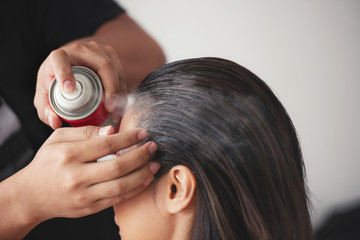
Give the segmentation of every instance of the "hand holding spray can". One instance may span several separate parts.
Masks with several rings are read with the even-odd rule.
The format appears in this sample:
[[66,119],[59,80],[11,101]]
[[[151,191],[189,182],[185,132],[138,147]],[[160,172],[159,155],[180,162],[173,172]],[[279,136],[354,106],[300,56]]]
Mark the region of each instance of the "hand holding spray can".
[[62,92],[55,78],[54,78],[49,90],[49,99],[51,107],[58,115],[61,118],[72,126],[75,127],[90,125],[97,126],[103,126],[112,125],[116,131],[118,130],[120,121],[114,122],[112,114],[105,109],[105,96],[101,82],[98,76],[91,70],[82,66],[73,66],[72,68],[76,81],[76,86],[75,91],[69,94]]

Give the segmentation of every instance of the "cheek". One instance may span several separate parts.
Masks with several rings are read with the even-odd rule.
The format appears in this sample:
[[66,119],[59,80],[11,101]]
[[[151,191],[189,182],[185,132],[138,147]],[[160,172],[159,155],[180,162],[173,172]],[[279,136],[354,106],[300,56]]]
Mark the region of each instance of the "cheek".
[[[120,233],[122,240],[147,239],[156,239],[157,230],[159,227],[159,216],[150,188],[148,188],[138,195],[126,201],[121,204],[114,206],[115,215],[115,219],[120,229]],[[155,232],[156,234],[152,236]]]

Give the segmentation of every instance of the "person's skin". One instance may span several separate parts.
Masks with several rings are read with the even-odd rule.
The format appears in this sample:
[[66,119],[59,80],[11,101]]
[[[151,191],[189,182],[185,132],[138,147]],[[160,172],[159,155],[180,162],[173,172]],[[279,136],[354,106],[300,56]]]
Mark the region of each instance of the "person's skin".
[[160,168],[159,163],[147,161],[157,148],[156,143],[148,142],[139,148],[110,160],[101,162],[95,160],[103,156],[114,153],[138,143],[146,138],[147,132],[142,129],[134,129],[113,135],[113,127],[100,128],[91,126],[78,128],[62,128],[55,131],[40,149],[32,162],[14,175],[0,183],[0,220],[0,239],[21,239],[33,228],[41,222],[56,217],[79,217],[91,214],[121,202],[143,191],[150,183],[153,178],[153,174]]
[[[111,112],[118,110],[119,114],[126,105],[125,95],[136,87],[147,74],[165,64],[165,56],[158,44],[135,22],[126,14],[122,14],[113,20],[106,23],[99,28],[93,36],[73,41],[51,52],[39,69],[34,104],[37,109],[39,118],[54,129],[59,128],[62,124],[61,120],[50,107],[48,96],[49,87],[51,82],[55,77],[63,91],[70,93],[74,90],[75,80],[70,66],[79,65],[86,66],[97,72],[103,84],[105,91],[105,107]],[[120,101],[118,96],[124,96]]]
[[[193,226],[193,222],[195,211],[196,199],[195,195],[196,183],[196,179],[191,170],[185,166],[181,165],[177,165],[158,179],[153,182],[149,187],[139,194],[119,204],[114,206],[115,216],[115,221],[119,228],[119,233],[123,240],[177,240],[185,240],[190,239],[191,230]],[[134,129],[130,111],[128,110],[125,114],[121,123],[120,132],[126,131]]]
[[[0,183],[0,219],[7,219],[0,222],[0,239],[21,239],[35,226],[42,221],[55,217],[78,217],[94,213],[120,202],[143,190],[152,180],[151,176],[156,172],[159,167],[158,163],[146,164],[151,152],[156,151],[156,145],[149,143],[132,154],[104,163],[97,164],[88,162],[136,143],[140,140],[134,141],[135,132],[99,138],[95,138],[98,128],[94,127],[78,128],[56,130],[38,152],[32,163],[11,177]],[[101,79],[105,90],[106,102],[106,108],[110,111],[116,111],[124,106],[125,101],[120,101],[120,107],[114,102],[115,96],[122,96],[135,87],[147,74],[165,63],[165,58],[161,49],[153,39],[126,14],[122,14],[101,26],[94,35],[83,39],[75,40],[58,49],[54,50],[45,60],[39,69],[34,104],[38,112],[39,118],[54,129],[60,128],[62,121],[51,109],[48,98],[49,85],[55,76],[61,88],[66,92],[74,91],[75,80],[71,69],[72,65],[83,65],[96,71]]]

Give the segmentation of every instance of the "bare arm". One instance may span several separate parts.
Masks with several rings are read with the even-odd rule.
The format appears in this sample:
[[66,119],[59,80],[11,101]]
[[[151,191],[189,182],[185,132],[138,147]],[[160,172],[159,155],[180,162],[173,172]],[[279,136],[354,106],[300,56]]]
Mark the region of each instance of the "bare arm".
[[20,196],[23,194],[19,194],[22,190],[23,183],[21,183],[21,176],[17,176],[20,174],[16,174],[0,182],[0,219],[0,239],[7,240],[18,240],[22,239],[37,225],[42,221],[37,219],[36,215],[32,215],[32,209],[28,207],[30,203],[26,201],[31,198],[24,199]]
[[144,78],[149,73],[165,64],[165,57],[163,52],[159,45],[135,22],[126,14],[122,14],[112,21],[105,24],[96,32],[92,39],[100,43],[109,45],[113,47],[117,54],[123,67],[126,82],[129,90],[134,89]]

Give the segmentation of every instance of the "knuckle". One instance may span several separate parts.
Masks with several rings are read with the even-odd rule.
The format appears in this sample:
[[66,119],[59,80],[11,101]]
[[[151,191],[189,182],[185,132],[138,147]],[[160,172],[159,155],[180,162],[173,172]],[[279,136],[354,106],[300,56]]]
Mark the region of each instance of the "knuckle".
[[116,53],[114,48],[112,46],[108,45],[104,45],[103,47],[105,51],[109,54],[115,54]]
[[60,48],[58,49],[56,49],[52,51],[51,52],[49,56],[50,59],[56,58],[63,57],[67,55],[65,51],[66,50],[64,50]]
[[105,151],[112,150],[113,148],[113,142],[108,138],[103,139],[99,144],[99,147],[101,151]]
[[84,46],[84,44],[80,42],[75,42],[77,43],[73,43],[70,47],[74,50],[79,50],[83,48]]
[[112,71],[116,70],[115,69],[113,62],[110,59],[106,58],[101,58],[103,59],[99,60],[99,67],[102,68],[107,69]]
[[36,100],[35,98],[34,102],[34,106],[37,112],[37,114],[39,118],[42,122],[46,122],[49,120],[45,117],[47,117],[46,112],[46,110],[42,109],[42,103],[41,105],[40,100]]
[[65,190],[65,191],[69,192],[73,192],[78,187],[80,183],[79,182],[79,177],[70,172],[67,172],[63,174],[64,178],[63,186]]
[[37,109],[38,116],[41,121],[47,123],[49,123],[47,118],[46,118],[44,113],[42,111],[38,110]]
[[114,161],[114,164],[112,168],[112,174],[114,174],[114,176],[119,176],[119,177],[124,175],[125,173],[125,168],[123,164],[124,163],[122,163],[118,161]]
[[87,205],[88,201],[89,201],[87,197],[83,192],[80,192],[75,195],[73,200],[76,206],[77,205],[79,207],[84,207],[82,206]]
[[59,129],[54,130],[52,134],[53,137],[57,138],[61,136],[63,131],[65,131],[61,128],[57,128]]
[[83,46],[89,51],[94,51],[99,52],[99,51],[101,48],[99,44],[100,43],[95,42],[97,41],[92,40],[90,41],[85,42]]
[[39,101],[38,96],[36,93],[35,96],[33,100],[33,103],[36,109],[39,111]]
[[64,149],[64,147],[62,150],[58,151],[57,156],[60,162],[64,164],[71,162],[75,160],[75,155],[76,155],[73,149],[72,148],[68,148]]
[[92,137],[93,136],[95,132],[95,128],[91,126],[86,126],[82,128],[82,135],[83,137],[88,139]]
[[82,216],[87,216],[94,213],[95,212],[97,212],[97,209],[93,207],[87,207],[83,208],[83,211]]
[[113,193],[111,193],[115,196],[121,196],[122,193],[123,195],[124,187],[124,182],[122,181],[118,181],[115,185],[114,183],[113,190],[112,189]]
[[125,196],[120,195],[115,197],[114,196],[114,201],[113,205],[116,205],[124,201],[125,200],[127,200],[123,197]]
[[87,42],[87,43],[89,46],[98,47],[99,45],[96,41],[92,40],[90,41]]

